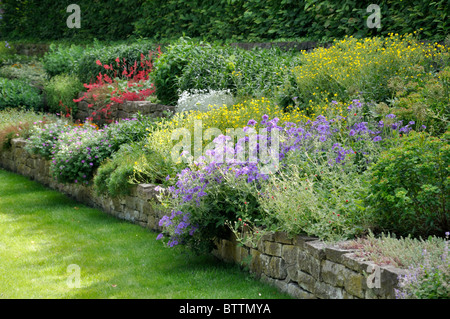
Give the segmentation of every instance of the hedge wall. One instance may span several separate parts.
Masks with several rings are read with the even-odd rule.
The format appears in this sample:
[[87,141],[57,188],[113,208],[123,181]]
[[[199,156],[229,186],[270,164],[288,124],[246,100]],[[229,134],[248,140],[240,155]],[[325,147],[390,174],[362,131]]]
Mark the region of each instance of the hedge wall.
[[[67,7],[74,0],[2,0],[0,5],[4,12],[4,16],[0,23],[0,31],[4,38],[36,38],[47,40],[67,38],[123,39],[132,35],[158,39],[173,39],[184,35],[195,38],[230,40],[267,40],[285,38],[306,38],[314,40],[321,39],[340,38],[346,35],[363,36],[384,35],[390,32],[404,34],[423,28],[421,35],[425,39],[441,41],[449,34],[448,16],[450,11],[449,0],[380,0],[376,1],[344,0],[327,1],[311,0],[125,0],[106,1],[94,0],[79,0],[75,2],[81,7],[81,29],[69,29],[66,25],[66,20],[70,13],[65,12]],[[367,6],[375,2],[381,7],[381,30],[367,28],[366,21],[371,12],[367,13]]]
[[[29,39],[50,40],[69,38],[77,38],[82,39],[86,38],[111,39],[122,39],[132,34],[134,30],[133,21],[143,17],[140,13],[144,0],[66,0],[0,0],[0,7],[4,10],[3,17],[0,21],[0,32],[3,38],[8,39]],[[66,13],[67,7],[71,4],[76,4],[80,6],[81,15],[81,28],[68,28],[66,22],[71,13]]]

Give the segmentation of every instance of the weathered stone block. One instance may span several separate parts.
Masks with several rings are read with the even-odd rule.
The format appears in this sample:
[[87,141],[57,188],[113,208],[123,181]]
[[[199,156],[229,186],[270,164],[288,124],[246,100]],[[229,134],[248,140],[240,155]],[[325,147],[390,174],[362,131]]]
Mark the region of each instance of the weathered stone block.
[[286,244],[291,244],[293,243],[293,239],[285,232],[275,232],[273,235],[273,237],[274,241],[279,243]]
[[297,275],[296,281],[299,286],[300,287],[305,290],[309,292],[313,292],[316,280],[314,277],[307,273],[300,270],[298,270]]
[[250,249],[250,253],[252,257],[251,261],[249,265],[250,271],[251,271],[257,275],[266,274],[267,270],[266,270],[270,261],[270,256],[263,254],[257,250],[255,249]]
[[299,269],[313,276],[316,280],[320,279],[321,264],[320,260],[317,259],[308,253],[304,251],[299,251],[297,260]]
[[301,288],[298,284],[294,283],[291,283],[287,284],[287,293],[291,296],[298,299],[318,299],[313,294]]
[[367,290],[372,290],[375,294],[375,295],[380,297],[384,299],[395,299],[395,289],[398,289],[398,285],[399,281],[398,278],[400,275],[404,275],[408,272],[404,269],[399,269],[389,265],[384,266],[380,266],[380,277],[379,288],[375,287],[371,289],[367,288]]
[[269,255],[281,257],[281,255],[282,245],[276,242],[264,241],[263,244],[263,248],[262,252]]
[[364,298],[365,292],[367,288],[366,282],[366,278],[361,274],[357,272],[345,268],[343,272],[344,278],[344,287],[346,291],[350,294],[359,298]]
[[266,274],[271,277],[278,279],[285,279],[287,275],[284,259],[277,257],[272,257],[270,260],[268,265]]
[[157,198],[156,196],[158,193],[155,189],[157,186],[153,184],[139,184],[137,187],[137,193],[138,197],[143,199],[146,200],[156,200],[157,202]]
[[297,261],[299,250],[300,249],[296,246],[292,245],[283,245],[282,248],[281,252],[281,256],[285,261],[288,264],[295,264]]
[[344,273],[346,268],[342,265],[337,263],[332,262],[328,260],[324,260],[323,262],[322,260],[321,278],[323,281],[334,286],[339,287],[343,287],[344,285],[345,280]]
[[338,263],[342,263],[342,256],[347,253],[350,253],[354,250],[343,249],[338,247],[330,246],[326,246],[325,248],[324,246],[325,258],[327,259],[334,262]]
[[326,244],[321,241],[309,241],[304,244],[305,250],[311,254],[314,257],[319,260],[325,259],[325,250]]
[[313,294],[317,297],[321,299],[343,299],[344,297],[344,293],[342,288],[335,287],[331,285],[324,282],[316,281],[314,285],[313,292]]

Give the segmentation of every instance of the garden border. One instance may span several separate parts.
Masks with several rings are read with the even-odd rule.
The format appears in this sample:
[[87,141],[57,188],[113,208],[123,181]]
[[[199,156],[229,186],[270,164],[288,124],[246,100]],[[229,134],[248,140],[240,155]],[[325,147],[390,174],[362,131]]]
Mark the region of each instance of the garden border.
[[[229,237],[219,240],[213,254],[222,261],[237,263],[245,267],[258,278],[275,286],[281,291],[300,299],[395,299],[395,288],[398,288],[398,276],[406,273],[405,270],[389,266],[380,266],[357,257],[353,251],[326,244],[316,238],[301,236],[291,238],[281,231],[262,237],[255,247],[239,244],[232,232]],[[158,208],[155,185],[143,184],[132,187],[130,195],[111,198],[105,195],[98,195],[91,185],[65,184],[57,183],[50,173],[50,162],[37,155],[30,154],[25,150],[26,140],[20,138],[11,140],[11,147],[7,150],[0,150],[0,167],[25,176],[63,193],[91,207],[98,208],[107,213],[118,218],[123,219],[154,231],[162,231],[158,221],[165,214]]]

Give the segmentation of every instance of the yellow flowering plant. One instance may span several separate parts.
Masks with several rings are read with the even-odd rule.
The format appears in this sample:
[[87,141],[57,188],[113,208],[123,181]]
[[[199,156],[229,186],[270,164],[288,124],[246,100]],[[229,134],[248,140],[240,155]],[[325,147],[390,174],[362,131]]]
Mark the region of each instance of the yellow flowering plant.
[[286,79],[295,79],[292,81],[286,80],[283,85],[277,88],[277,94],[283,107],[291,107],[296,106],[304,110],[308,116],[313,114],[324,104],[333,100],[342,102],[351,100],[355,98],[363,98],[367,101],[386,102],[392,96],[387,84],[394,76],[409,80],[429,76],[444,68],[449,63],[449,48],[436,43],[423,44],[416,40],[415,34],[400,35],[391,33],[388,37],[375,37],[359,39],[352,37],[346,37],[341,40],[336,40],[330,48],[318,48],[311,52],[303,52],[302,63],[294,68],[284,70]]

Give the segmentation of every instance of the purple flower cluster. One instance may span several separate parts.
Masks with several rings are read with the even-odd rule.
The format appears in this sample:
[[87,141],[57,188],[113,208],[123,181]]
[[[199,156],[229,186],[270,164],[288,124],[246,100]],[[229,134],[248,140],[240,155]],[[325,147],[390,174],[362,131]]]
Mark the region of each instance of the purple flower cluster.
[[[159,227],[172,228],[173,232],[173,235],[167,244],[170,248],[184,242],[183,235],[187,232],[191,237],[199,226],[194,226],[189,222],[189,218],[190,214],[188,213],[184,213],[181,211],[172,211],[171,216],[164,216],[159,222]],[[157,236],[157,240],[164,238],[162,233]]]
[[[330,166],[346,164],[354,153],[368,154],[369,150],[367,146],[378,142],[383,139],[382,135],[385,128],[384,122],[381,121],[372,125],[358,117],[352,116],[357,119],[340,117],[329,120],[320,114],[314,121],[309,121],[303,125],[287,122],[280,126],[278,118],[269,119],[268,115],[264,115],[260,123],[261,131],[257,134],[255,128],[257,121],[253,119],[249,120],[247,125],[243,130],[247,135],[233,144],[230,136],[220,135],[214,141],[216,148],[206,151],[206,157],[201,157],[193,166],[183,169],[177,176],[177,181],[174,186],[167,188],[175,207],[180,210],[170,216],[165,216],[161,219],[160,226],[166,229],[157,238],[163,238],[165,233],[170,238],[169,247],[183,242],[182,237],[188,235],[193,236],[199,225],[191,226],[191,215],[183,210],[194,212],[205,197],[227,180],[258,184],[268,179],[270,174],[282,169],[287,155],[294,152],[316,154],[325,154],[325,159]],[[398,129],[402,132],[409,133],[411,123],[403,128],[400,120],[389,128],[394,130]],[[352,114],[362,108],[362,103],[355,99],[349,107]],[[266,168],[273,163],[277,170],[268,172]],[[274,149],[279,151],[271,153]],[[342,122],[347,125],[342,127]]]

